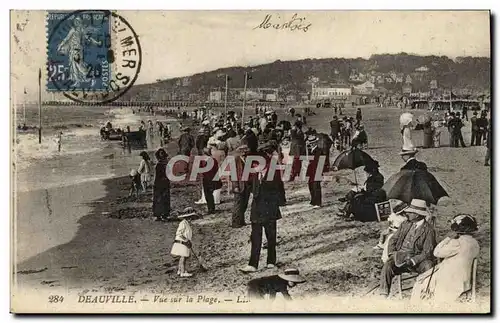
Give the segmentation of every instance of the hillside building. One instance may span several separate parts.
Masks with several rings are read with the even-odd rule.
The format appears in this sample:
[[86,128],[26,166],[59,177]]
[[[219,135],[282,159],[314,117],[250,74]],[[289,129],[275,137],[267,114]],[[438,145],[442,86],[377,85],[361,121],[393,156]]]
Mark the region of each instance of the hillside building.
[[354,87],[354,93],[356,94],[365,95],[369,95],[373,93],[375,89],[375,84],[369,81],[367,81],[363,83]]
[[311,100],[315,100],[328,99],[338,97],[346,97],[352,95],[352,90],[351,86],[344,84],[336,84],[338,85],[323,86],[313,87],[312,90]]

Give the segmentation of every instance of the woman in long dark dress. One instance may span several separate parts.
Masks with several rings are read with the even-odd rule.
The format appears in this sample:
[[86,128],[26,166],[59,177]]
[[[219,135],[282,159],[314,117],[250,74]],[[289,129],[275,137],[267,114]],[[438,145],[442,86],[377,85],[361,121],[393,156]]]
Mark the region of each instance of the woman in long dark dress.
[[153,213],[157,221],[163,221],[167,219],[170,215],[170,182],[167,176],[168,153],[162,148],[161,148],[156,151],[155,156],[158,162],[155,167],[155,177],[153,191]]

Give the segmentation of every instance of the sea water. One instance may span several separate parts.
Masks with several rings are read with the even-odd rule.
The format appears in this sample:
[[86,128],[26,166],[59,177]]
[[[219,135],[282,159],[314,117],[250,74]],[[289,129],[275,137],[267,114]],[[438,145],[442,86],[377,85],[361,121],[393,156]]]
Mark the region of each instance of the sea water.
[[[90,203],[105,196],[106,190],[101,181],[105,179],[128,175],[132,168],[138,169],[141,158],[139,154],[141,150],[127,150],[122,148],[121,141],[101,141],[99,129],[110,121],[114,128],[124,129],[128,126],[134,131],[138,130],[142,119],[146,124],[148,120],[166,122],[170,124],[174,134],[179,131],[179,125],[176,120],[163,116],[140,115],[132,113],[132,108],[108,107],[58,107],[44,106],[42,124],[42,143],[38,143],[38,134],[36,129],[24,132],[14,130],[11,147],[12,157],[13,186],[15,202],[14,209],[16,216],[14,223],[15,229],[15,262],[19,263],[44,251],[56,246],[70,241],[78,229],[78,220],[91,212]],[[38,108],[30,105],[26,110],[26,125],[29,127],[38,125]],[[23,109],[18,107],[14,120],[16,126],[24,123]],[[159,148],[159,140],[152,139],[148,144],[148,152]],[[55,136],[62,131],[61,150],[59,153]]]
[[[42,143],[38,143],[38,133],[36,129],[31,131],[16,131],[12,144],[12,167],[15,174],[16,192],[21,192],[54,187],[59,187],[76,184],[83,182],[127,175],[131,168],[137,168],[140,161],[139,150],[124,150],[120,141],[101,141],[99,131],[108,121],[112,123],[113,127],[124,129],[128,126],[134,131],[138,130],[141,121],[156,120],[169,123],[173,129],[174,133],[178,131],[178,124],[176,120],[162,116],[153,116],[133,114],[131,108],[85,107],[47,107],[43,106]],[[148,142],[148,150],[159,148],[159,141],[154,138]],[[28,115],[38,117],[37,107],[31,107],[26,110]],[[61,152],[58,151],[57,135],[61,131]],[[17,110],[17,124],[22,124],[22,112]],[[34,117],[29,117],[27,121],[27,126],[35,126]]]

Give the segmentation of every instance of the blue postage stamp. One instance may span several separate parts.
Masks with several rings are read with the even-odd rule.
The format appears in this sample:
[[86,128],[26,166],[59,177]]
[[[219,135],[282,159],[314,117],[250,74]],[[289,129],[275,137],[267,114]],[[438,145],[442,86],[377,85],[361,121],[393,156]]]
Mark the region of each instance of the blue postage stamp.
[[107,61],[111,52],[112,55],[110,30],[111,24],[111,16],[108,11],[98,11],[87,10],[83,11],[49,11],[47,17],[47,73],[48,77],[46,87],[48,91],[102,91],[108,88],[109,81],[112,77],[111,63]]

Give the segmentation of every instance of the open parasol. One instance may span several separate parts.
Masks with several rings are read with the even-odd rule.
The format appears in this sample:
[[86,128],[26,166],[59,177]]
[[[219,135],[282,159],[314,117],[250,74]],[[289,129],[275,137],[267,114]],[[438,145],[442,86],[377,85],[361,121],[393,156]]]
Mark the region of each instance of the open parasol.
[[382,188],[386,193],[388,199],[396,199],[407,203],[411,203],[412,199],[420,199],[432,204],[436,205],[439,199],[445,196],[449,196],[445,190],[433,175],[427,171],[419,170],[402,170],[389,178]]
[[[352,149],[341,152],[334,161],[332,166],[337,168],[338,170],[345,169],[350,169],[354,170],[359,167],[369,165],[377,162],[369,155],[365,152],[357,148],[352,148]],[[356,184],[357,186],[357,181],[356,172],[354,172]]]

